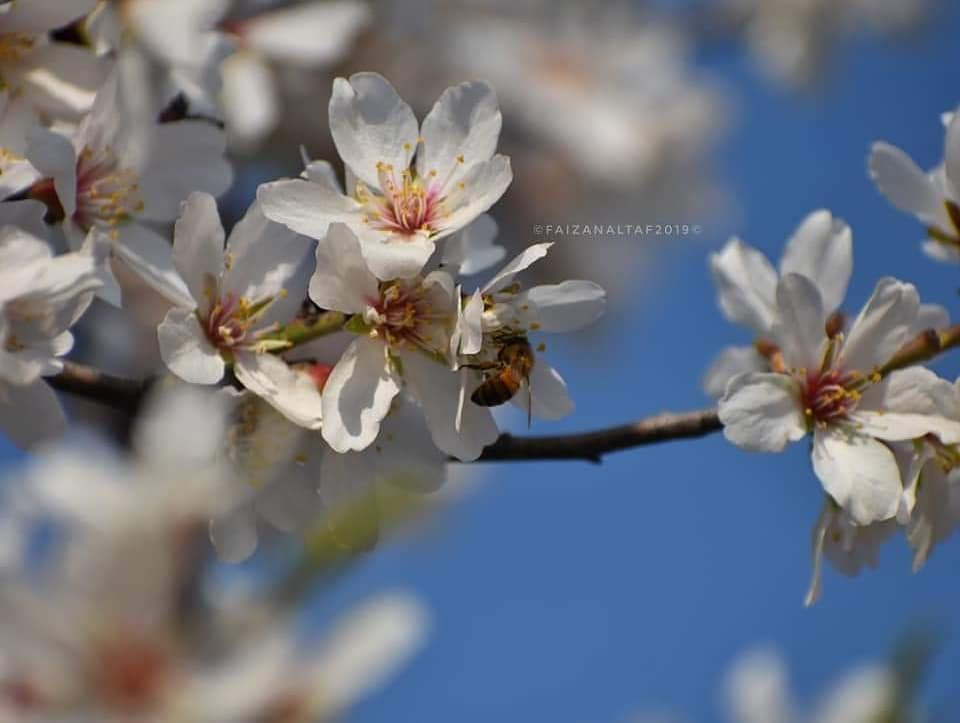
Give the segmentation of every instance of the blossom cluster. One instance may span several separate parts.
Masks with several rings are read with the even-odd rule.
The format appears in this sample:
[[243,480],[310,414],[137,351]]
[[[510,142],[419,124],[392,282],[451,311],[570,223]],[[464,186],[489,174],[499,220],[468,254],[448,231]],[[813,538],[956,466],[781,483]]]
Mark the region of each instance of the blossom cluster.
[[[97,42],[66,45],[98,68],[99,85],[83,86],[48,62],[44,76],[54,90],[70,89],[71,112],[53,113],[27,85],[7,84],[3,124],[6,200],[0,203],[3,355],[0,359],[0,419],[8,436],[26,447],[60,436],[65,415],[44,378],[59,374],[73,341],[70,330],[94,299],[126,309],[129,300],[147,291],[167,310],[155,333],[166,371],[188,384],[220,386],[235,419],[224,439],[225,455],[258,492],[257,499],[213,520],[212,537],[225,558],[239,561],[254,552],[259,516],[284,529],[303,529],[373,493],[381,480],[427,492],[442,484],[447,459],[474,460],[500,435],[493,409],[511,401],[531,419],[559,419],[574,408],[562,377],[549,363],[543,333],[569,332],[590,324],[604,312],[605,292],[595,282],[573,280],[524,288],[521,273],[548,254],[550,242],[531,245],[479,286],[464,279],[497,265],[507,252],[496,243],[497,225],[487,213],[513,180],[509,158],[496,152],[502,117],[492,87],[479,81],[448,88],[421,121],[383,76],[365,72],[334,80],[329,103],[329,128],[346,173],[342,185],[332,163],[305,158],[302,177],[264,183],[244,216],[226,234],[216,200],[231,184],[231,166],[225,155],[228,131],[201,112],[215,97],[183,79],[215,76],[221,54],[212,50],[202,69],[178,64],[171,34],[149,38],[142,17],[177,6],[177,23],[206,5],[213,47],[223,39],[214,27],[220,3],[101,5],[44,1],[7,8],[4,42],[18,43],[16,72],[27,78],[40,45],[61,43],[49,32],[73,20]],[[267,25],[250,36],[270,46]],[[105,32],[122,21],[138,32]],[[35,422],[24,424],[22,406],[36,411]],[[28,26],[36,32],[28,41],[19,30]],[[287,39],[283,24],[269,27]]]
[[[746,451],[780,452],[791,443],[810,438],[812,467],[825,492],[824,507],[813,533],[814,575],[807,597],[808,604],[819,598],[821,560],[824,556],[845,574],[855,574],[865,565],[875,565],[878,547],[901,529],[914,551],[914,570],[923,566],[934,546],[948,536],[960,523],[960,383],[943,379],[922,364],[958,342],[945,308],[921,302],[915,285],[889,277],[881,279],[857,315],[850,319],[841,311],[853,267],[851,228],[826,210],[809,213],[787,242],[778,269],[762,253],[734,237],[709,261],[724,316],[747,327],[755,336],[754,345],[724,349],[703,379],[706,391],[719,399],[719,414],[726,438]],[[879,189],[895,206],[916,215],[928,229],[923,249],[936,260],[957,260],[957,229],[960,170],[960,124],[954,114],[945,114],[946,143],[944,163],[926,174],[902,151],[884,142],[873,145],[868,168]]]

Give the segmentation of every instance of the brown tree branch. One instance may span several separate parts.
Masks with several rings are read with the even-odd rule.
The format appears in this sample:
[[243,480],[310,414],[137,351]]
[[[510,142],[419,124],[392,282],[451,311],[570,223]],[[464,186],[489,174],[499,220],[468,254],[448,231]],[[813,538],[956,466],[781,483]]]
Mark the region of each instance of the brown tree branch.
[[[722,429],[715,408],[683,413],[665,413],[623,425],[582,433],[564,435],[533,437],[502,434],[496,442],[485,449],[478,461],[580,460],[598,463],[605,454],[666,441],[700,437]],[[107,374],[91,367],[72,362],[65,362],[63,372],[48,379],[54,388],[127,412],[134,413],[152,382],[130,380]]]
[[711,408],[685,413],[664,413],[623,425],[601,429],[589,432],[564,435],[533,437],[502,434],[496,442],[485,449],[478,461],[582,460],[597,463],[601,462],[603,455],[632,448],[668,441],[701,437],[723,429],[715,408]]
[[51,386],[60,391],[84,398],[124,412],[135,412],[151,384],[150,380],[140,381],[123,378],[108,374],[92,367],[69,361],[64,361],[62,371],[58,374],[48,378]]

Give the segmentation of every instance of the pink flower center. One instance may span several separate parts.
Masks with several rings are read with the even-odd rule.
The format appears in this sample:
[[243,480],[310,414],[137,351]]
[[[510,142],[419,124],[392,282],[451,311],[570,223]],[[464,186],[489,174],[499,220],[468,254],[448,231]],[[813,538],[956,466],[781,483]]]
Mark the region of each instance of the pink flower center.
[[133,171],[119,167],[119,162],[114,152],[109,147],[96,151],[84,147],[77,160],[76,210],[73,219],[85,231],[95,225],[110,228],[118,226],[144,210],[144,202],[139,194],[138,177]]
[[[456,162],[447,178],[439,179],[435,170],[429,172],[426,178],[417,176],[413,169],[403,169],[398,180],[393,165],[382,162],[377,163],[377,172],[382,195],[371,191],[361,183],[357,185],[356,197],[366,208],[365,222],[380,230],[407,236],[419,233],[430,235],[440,230],[440,221],[447,213],[451,203],[455,200],[447,188],[459,167],[464,164],[463,155],[457,157]],[[456,184],[456,193],[466,190],[463,181]]]
[[247,336],[249,321],[244,312],[245,305],[240,302],[234,294],[228,293],[213,306],[205,320],[201,319],[206,334],[210,342],[218,349],[230,349],[242,343]]
[[452,321],[449,314],[433,308],[428,291],[416,280],[411,281],[397,281],[381,283],[381,298],[369,300],[371,307],[366,316],[366,320],[377,334],[391,347],[416,347],[432,353],[439,353],[440,342],[434,336],[441,330],[437,327]]
[[824,371],[807,372],[800,378],[802,389],[802,402],[805,415],[810,422],[824,424],[838,420],[846,416],[856,408],[861,396],[859,391],[863,377],[858,372],[846,373],[836,369],[828,369]]

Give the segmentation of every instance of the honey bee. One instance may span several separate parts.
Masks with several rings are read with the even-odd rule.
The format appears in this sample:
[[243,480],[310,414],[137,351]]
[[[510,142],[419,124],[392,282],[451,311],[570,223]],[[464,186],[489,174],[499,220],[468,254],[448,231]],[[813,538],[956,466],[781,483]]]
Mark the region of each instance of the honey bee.
[[530,395],[529,376],[535,362],[535,355],[529,342],[524,337],[513,337],[505,339],[499,351],[497,361],[479,367],[488,369],[484,381],[472,392],[471,399],[477,405],[487,407],[499,406],[511,400],[519,390],[523,382],[527,382],[528,404],[528,425],[530,421]]

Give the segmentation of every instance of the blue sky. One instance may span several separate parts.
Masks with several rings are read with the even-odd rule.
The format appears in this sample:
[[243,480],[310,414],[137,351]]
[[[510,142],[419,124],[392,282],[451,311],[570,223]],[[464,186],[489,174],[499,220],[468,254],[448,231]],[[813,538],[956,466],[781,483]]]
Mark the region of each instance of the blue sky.
[[[699,721],[721,720],[718,681],[734,656],[753,645],[772,642],[788,659],[796,695],[808,700],[853,664],[885,657],[903,631],[916,622],[934,622],[944,645],[923,693],[943,718],[960,719],[951,674],[959,668],[960,538],[938,549],[923,572],[911,575],[909,550],[900,538],[883,549],[879,568],[851,580],[827,570],[823,600],[809,611],[801,606],[809,575],[809,535],[822,499],[803,443],[776,457],[744,454],[717,437],[621,453],[601,465],[533,463],[492,468],[482,489],[427,531],[374,554],[334,589],[329,608],[384,586],[406,586],[421,594],[433,610],[435,630],[427,648],[389,687],[357,708],[351,721],[617,721],[636,710],[673,709]],[[788,234],[809,210],[827,206],[854,229],[855,267],[847,308],[855,312],[883,274],[918,283],[925,297],[957,313],[960,270],[928,261],[919,251],[920,227],[882,200],[865,174],[866,155],[871,141],[881,138],[902,146],[925,167],[941,159],[943,134],[938,115],[960,102],[960,68],[956,54],[960,12],[944,12],[921,36],[899,44],[863,40],[842,49],[824,86],[807,94],[791,95],[765,83],[741,57],[717,49],[701,59],[703,67],[731,85],[740,100],[739,120],[719,157],[719,170],[741,207],[734,231],[776,259]],[[590,428],[670,409],[692,409],[706,404],[698,380],[709,359],[725,344],[747,340],[717,311],[705,260],[724,241],[717,228],[702,237],[678,240],[660,257],[658,273],[646,275],[634,306],[611,310],[618,330],[598,347],[591,336],[552,344],[552,360],[568,379],[579,407],[564,423],[537,425],[538,434]],[[938,366],[947,377],[960,372],[956,355]]]

